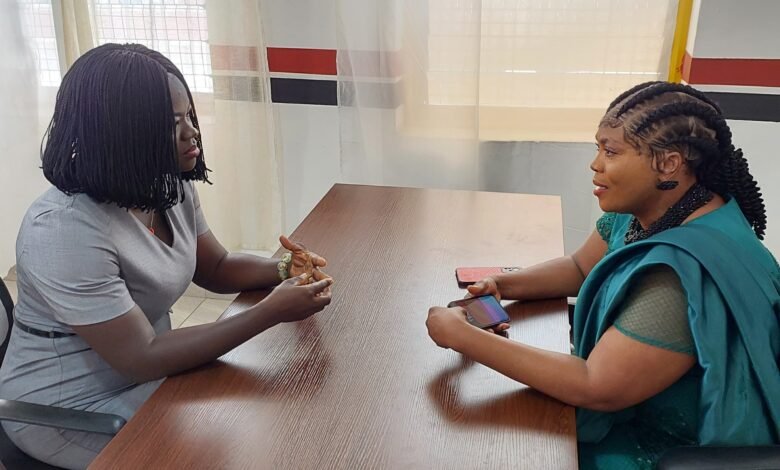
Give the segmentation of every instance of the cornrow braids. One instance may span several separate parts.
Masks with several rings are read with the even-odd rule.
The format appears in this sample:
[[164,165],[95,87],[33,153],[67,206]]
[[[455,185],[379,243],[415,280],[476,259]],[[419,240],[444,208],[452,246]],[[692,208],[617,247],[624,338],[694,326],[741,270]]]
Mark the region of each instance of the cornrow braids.
[[[179,168],[175,140],[175,124],[168,82],[168,67],[176,68],[160,54],[139,45],[106,44],[88,51],[76,61],[65,76],[58,92],[53,116],[42,142],[42,170],[48,181],[66,194],[84,193],[99,202],[114,203],[121,207],[163,211],[182,201],[184,197],[183,180],[188,178]],[[207,180],[204,162],[201,174],[194,170],[190,179]]]
[[655,158],[671,151],[679,151],[701,184],[720,195],[733,197],[758,237],[763,240],[766,228],[766,212],[761,192],[749,169],[741,149],[736,149],[732,142],[732,133],[717,104],[701,92],[686,85],[663,82],[648,82],[636,86],[621,95],[610,104],[602,124],[614,127],[623,126],[626,141]]
[[683,116],[693,116],[701,118],[707,122],[717,115],[716,111],[706,105],[693,101],[677,101],[665,104],[646,113],[641,120],[634,121],[633,126],[632,133],[636,135],[640,135],[652,125],[670,117]]
[[641,83],[624,92],[612,101],[608,107],[608,111],[615,107],[615,105],[623,101],[627,98],[640,90],[644,89],[656,84],[665,83],[660,81],[651,81],[647,82]]
[[676,83],[664,82],[647,82],[651,85],[642,88],[631,96],[620,108],[617,113],[618,118],[624,114],[629,110],[658,96],[671,92],[678,92],[686,94],[706,103],[716,110],[718,113],[722,113],[720,107],[712,100],[703,93],[689,86]]

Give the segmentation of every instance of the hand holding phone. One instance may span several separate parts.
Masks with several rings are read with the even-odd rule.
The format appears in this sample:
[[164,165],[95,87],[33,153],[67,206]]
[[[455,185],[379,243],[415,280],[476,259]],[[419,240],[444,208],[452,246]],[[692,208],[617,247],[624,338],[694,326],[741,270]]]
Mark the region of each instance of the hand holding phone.
[[491,295],[484,295],[452,301],[446,306],[451,307],[462,307],[466,312],[466,317],[468,322],[477,327],[482,329],[491,328],[503,323],[508,323],[510,319],[507,313],[496,298]]
[[495,278],[491,277],[486,277],[475,283],[467,286],[468,293],[466,297],[473,297],[485,295],[491,295],[495,297],[499,300],[501,300],[501,295]]

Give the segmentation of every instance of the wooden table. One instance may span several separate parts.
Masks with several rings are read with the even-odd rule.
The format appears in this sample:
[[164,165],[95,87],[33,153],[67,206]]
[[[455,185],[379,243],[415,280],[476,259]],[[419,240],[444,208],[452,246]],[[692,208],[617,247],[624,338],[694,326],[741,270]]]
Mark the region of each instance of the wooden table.
[[[428,337],[424,323],[429,306],[442,305],[464,295],[453,277],[456,266],[529,265],[563,254],[560,198],[531,195],[344,185],[335,185],[291,236],[330,260],[327,270],[335,279],[332,305],[302,323],[277,325],[208,366],[167,380],[95,460],[91,468],[126,468],[141,469],[198,468],[351,469],[380,468],[445,469],[500,468],[557,469],[577,467],[574,409],[532,390],[478,364],[464,362],[458,353],[438,348]],[[552,350],[568,352],[568,324],[564,299],[511,305],[511,339]],[[232,315],[264,297],[263,291],[242,293],[222,316]]]

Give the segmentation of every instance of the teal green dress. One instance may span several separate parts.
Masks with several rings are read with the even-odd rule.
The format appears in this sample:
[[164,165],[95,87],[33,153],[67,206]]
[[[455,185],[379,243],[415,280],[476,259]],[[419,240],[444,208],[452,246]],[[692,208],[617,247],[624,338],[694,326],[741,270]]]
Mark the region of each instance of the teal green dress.
[[601,336],[615,322],[632,283],[654,267],[663,266],[671,268],[679,278],[687,300],[687,315],[698,364],[677,382],[651,399],[621,412],[609,413],[581,409],[577,411],[580,468],[618,469],[651,468],[665,450],[682,445],[754,445],[778,443],[780,434],[780,284],[780,270],[775,260],[757,238],[735,201],[731,200],[722,207],[684,225],[627,246],[623,242],[631,216],[624,214],[608,215],[599,222],[601,233],[609,227],[607,255],[593,269],[580,290],[573,324],[575,353],[586,359]]

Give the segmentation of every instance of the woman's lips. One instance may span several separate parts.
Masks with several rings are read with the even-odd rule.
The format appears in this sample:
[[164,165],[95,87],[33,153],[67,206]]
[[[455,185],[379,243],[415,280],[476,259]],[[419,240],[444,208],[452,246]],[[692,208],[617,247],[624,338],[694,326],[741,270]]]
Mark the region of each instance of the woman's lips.
[[191,146],[183,155],[183,157],[188,158],[197,158],[200,154],[200,149],[196,146]]

